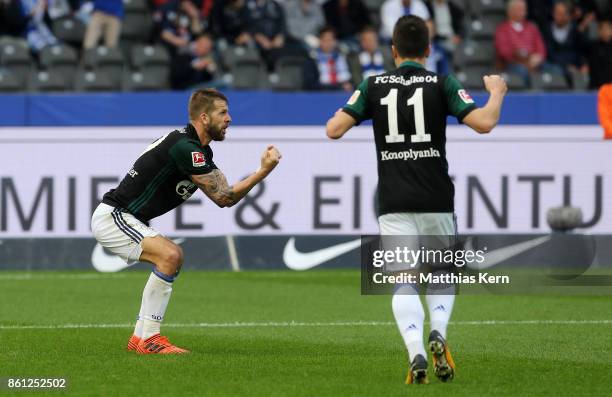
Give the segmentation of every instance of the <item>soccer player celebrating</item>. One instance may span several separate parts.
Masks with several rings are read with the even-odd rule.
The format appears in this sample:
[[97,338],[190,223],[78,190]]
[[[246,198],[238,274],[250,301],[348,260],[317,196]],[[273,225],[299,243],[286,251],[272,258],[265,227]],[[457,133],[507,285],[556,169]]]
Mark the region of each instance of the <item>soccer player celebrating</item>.
[[143,354],[173,354],[189,352],[170,343],[166,337],[160,335],[160,329],[170,297],[173,283],[181,268],[183,255],[180,247],[148,226],[148,221],[169,211],[183,203],[199,188],[219,207],[230,207],[238,202],[276,167],[281,157],[279,151],[273,146],[268,146],[261,157],[261,167],[254,173],[230,187],[224,175],[213,162],[213,152],[208,143],[224,140],[231,118],[229,114],[227,97],[213,89],[201,89],[192,93],[188,104],[189,122],[183,129],[173,131],[153,142],[136,161],[117,188],[107,192],[92,216],[92,230],[99,243],[129,263],[139,261],[152,263],[154,267],[145,286],[134,334],[129,340],[128,349]]
[[[454,236],[456,232],[454,213],[454,184],[449,176],[445,150],[447,115],[452,115],[479,133],[489,133],[498,121],[503,100],[507,87],[503,79],[495,75],[483,77],[485,88],[490,94],[487,104],[478,109],[472,99],[455,78],[429,72],[423,68],[430,51],[428,29],[424,21],[416,16],[402,16],[396,23],[393,34],[392,51],[397,69],[381,75],[370,77],[362,82],[346,104],[326,124],[328,138],[339,139],[352,127],[367,119],[372,119],[378,161],[379,223],[381,235]],[[406,284],[396,288],[392,301],[392,310],[408,351],[410,366],[406,383],[427,383],[427,363],[423,337],[424,311],[415,286]],[[432,293],[428,290],[426,300],[430,315],[431,329],[427,345],[433,354],[435,375],[444,382],[454,377],[455,367],[446,342],[446,331],[453,305],[455,288],[451,285],[447,293]]]

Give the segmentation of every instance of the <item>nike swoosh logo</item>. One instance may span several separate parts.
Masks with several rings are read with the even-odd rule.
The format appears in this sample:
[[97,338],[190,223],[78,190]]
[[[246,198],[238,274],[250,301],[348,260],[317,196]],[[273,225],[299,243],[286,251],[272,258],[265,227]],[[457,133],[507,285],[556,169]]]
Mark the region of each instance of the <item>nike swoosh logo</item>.
[[[128,264],[121,258],[119,256],[107,253],[101,245],[97,243],[93,250],[91,258],[92,264],[95,269],[100,272],[117,272],[131,266]],[[185,241],[184,237],[171,240],[175,243],[179,245]]]
[[[551,236],[543,236],[534,239],[485,252],[484,256],[485,260],[481,263],[474,262],[469,264],[469,267],[473,269],[480,270],[491,267],[505,261],[513,257],[543,244],[551,239]],[[474,251],[473,242],[471,237],[466,240],[464,247],[465,251]]]
[[288,240],[285,246],[283,253],[283,260],[287,267],[293,270],[306,270],[317,266],[328,261],[353,250],[357,248],[361,245],[361,239],[358,239],[310,252],[304,253],[297,250],[295,246],[295,238],[293,237]]

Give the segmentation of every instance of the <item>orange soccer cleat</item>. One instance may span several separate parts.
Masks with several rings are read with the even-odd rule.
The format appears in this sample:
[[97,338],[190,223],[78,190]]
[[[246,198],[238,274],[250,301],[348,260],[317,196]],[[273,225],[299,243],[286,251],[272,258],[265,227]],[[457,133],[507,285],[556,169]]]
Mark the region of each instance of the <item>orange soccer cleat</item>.
[[414,358],[410,366],[406,380],[405,384],[428,384],[429,382],[427,376],[427,368],[428,364],[425,358],[421,354],[417,354]]
[[452,357],[447,343],[440,333],[436,330],[432,330],[429,337],[429,347],[433,354],[434,370],[435,375],[443,382],[445,382],[453,380],[456,372],[456,366]]
[[136,353],[143,354],[178,354],[189,353],[189,351],[185,349],[180,348],[170,343],[167,337],[157,334],[145,339],[141,339],[137,346]]
[[141,340],[142,339],[135,335],[132,335],[129,340],[127,346],[127,350],[130,351],[136,351],[137,349],[137,347]]

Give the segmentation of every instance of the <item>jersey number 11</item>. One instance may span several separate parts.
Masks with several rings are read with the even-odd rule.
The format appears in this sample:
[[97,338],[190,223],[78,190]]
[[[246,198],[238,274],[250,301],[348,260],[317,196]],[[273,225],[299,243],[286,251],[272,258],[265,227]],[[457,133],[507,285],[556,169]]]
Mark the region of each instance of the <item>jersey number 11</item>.
[[[387,106],[388,125],[389,133],[385,137],[386,143],[396,143],[405,142],[405,135],[399,133],[398,120],[398,110],[397,106],[398,88],[392,88],[388,95],[380,100],[380,104]],[[414,106],[414,123],[416,132],[410,136],[412,143],[431,142],[431,135],[425,132],[423,97],[423,88],[421,87],[416,89],[412,97],[407,102],[407,106]]]

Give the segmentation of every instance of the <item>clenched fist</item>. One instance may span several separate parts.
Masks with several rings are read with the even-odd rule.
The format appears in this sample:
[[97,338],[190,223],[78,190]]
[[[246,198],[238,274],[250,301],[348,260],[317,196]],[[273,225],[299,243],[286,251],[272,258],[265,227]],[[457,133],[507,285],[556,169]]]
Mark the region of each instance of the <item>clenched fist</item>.
[[504,95],[507,91],[507,86],[505,80],[501,76],[497,75],[489,75],[483,77],[484,84],[487,91],[491,94],[495,94]]
[[278,164],[282,156],[276,147],[270,144],[263,153],[261,157],[261,169],[267,173],[271,172]]

